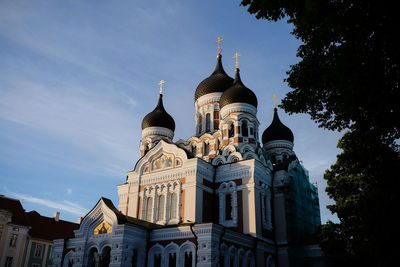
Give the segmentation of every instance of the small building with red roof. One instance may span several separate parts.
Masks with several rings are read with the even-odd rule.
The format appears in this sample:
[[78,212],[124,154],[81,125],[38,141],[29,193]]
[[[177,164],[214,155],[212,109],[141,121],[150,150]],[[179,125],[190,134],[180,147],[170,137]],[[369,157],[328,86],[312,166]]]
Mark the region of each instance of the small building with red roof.
[[51,255],[53,247],[53,241],[56,239],[74,237],[73,231],[79,228],[79,224],[59,219],[59,212],[55,212],[53,217],[42,216],[38,212],[34,211],[26,212],[23,208],[19,200],[10,198],[0,195],[0,266],[4,266],[9,267],[13,266],[34,267],[43,267],[52,266],[52,262]]

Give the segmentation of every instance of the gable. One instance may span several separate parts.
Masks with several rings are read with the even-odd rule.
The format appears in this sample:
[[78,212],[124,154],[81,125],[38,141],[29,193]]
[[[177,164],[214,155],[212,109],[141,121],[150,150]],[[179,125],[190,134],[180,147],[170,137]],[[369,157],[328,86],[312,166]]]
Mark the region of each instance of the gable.
[[[97,203],[93,209],[83,218],[78,231],[77,230],[78,235],[88,236],[93,235],[108,233],[112,233],[112,231],[118,224],[118,220],[116,212],[115,214],[116,209],[110,200],[103,198],[101,198]],[[77,237],[77,233],[75,236]]]
[[155,147],[154,147],[143,156],[136,164],[134,171],[138,174],[147,174],[166,170],[180,168],[184,165],[184,163],[188,158],[185,150],[179,147],[175,144],[166,142],[164,140],[160,140]]

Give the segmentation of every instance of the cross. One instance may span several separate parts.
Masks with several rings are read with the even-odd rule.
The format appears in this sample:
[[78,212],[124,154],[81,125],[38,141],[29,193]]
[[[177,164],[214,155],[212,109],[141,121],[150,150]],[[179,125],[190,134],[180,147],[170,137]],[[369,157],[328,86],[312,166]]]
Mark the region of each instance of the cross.
[[236,58],[236,69],[237,69],[239,65],[238,61],[238,57],[242,55],[240,54],[236,52],[237,53],[235,53],[233,58]]
[[162,87],[165,82],[166,81],[162,80],[157,84],[160,85],[160,94],[162,94]]
[[279,97],[275,94],[274,93],[272,97],[273,97],[274,104],[274,108],[276,108],[276,98]]
[[224,39],[220,37],[219,36],[215,42],[216,43],[218,43],[218,54],[222,54],[221,53],[222,50],[220,45],[221,41],[225,40]]

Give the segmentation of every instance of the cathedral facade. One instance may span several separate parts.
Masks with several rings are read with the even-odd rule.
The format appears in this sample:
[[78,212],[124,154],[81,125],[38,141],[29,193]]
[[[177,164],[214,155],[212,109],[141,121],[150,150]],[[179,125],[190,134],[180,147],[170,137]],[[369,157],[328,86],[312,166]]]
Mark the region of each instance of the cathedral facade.
[[315,234],[321,223],[317,188],[309,182],[308,173],[296,156],[293,150],[294,138],[292,131],[281,122],[275,107],[272,124],[263,131],[260,144],[259,130],[260,124],[257,118],[257,96],[241,82],[239,67],[235,68],[235,78],[228,76],[222,67],[222,56],[219,51],[215,69],[210,76],[203,80],[196,89],[194,100],[196,128],[195,135],[186,140],[174,141],[175,121],[164,107],[161,89],[155,110],[145,116],[142,122],[142,138],[140,142],[140,157],[132,171],[128,172],[125,183],[118,185],[119,204],[117,208],[109,199],[101,198],[91,211],[83,218],[74,238],[55,240],[53,255],[54,266],[182,266],[186,267],[203,266],[245,267],[252,266],[322,266],[322,253],[315,241]]

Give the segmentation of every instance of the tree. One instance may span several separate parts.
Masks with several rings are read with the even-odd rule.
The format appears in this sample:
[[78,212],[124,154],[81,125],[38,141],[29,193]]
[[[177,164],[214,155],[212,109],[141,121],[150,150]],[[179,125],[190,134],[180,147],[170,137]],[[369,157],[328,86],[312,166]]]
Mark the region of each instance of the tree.
[[394,256],[394,250],[389,247],[387,242],[392,238],[399,236],[397,228],[392,224],[399,201],[397,191],[399,187],[397,169],[400,165],[398,141],[400,137],[399,42],[397,36],[399,26],[395,1],[329,0],[243,0],[241,5],[248,6],[248,11],[260,19],[275,21],[285,18],[295,26],[292,34],[302,41],[296,53],[301,60],[290,68],[286,81],[292,89],[282,101],[282,106],[288,113],[307,113],[322,127],[332,130],[347,130],[338,145],[343,151],[325,175],[328,185],[326,190],[335,203],[327,208],[339,216],[340,224],[327,223],[322,230],[322,246],[332,264],[361,263],[367,265],[384,266],[386,260]]

